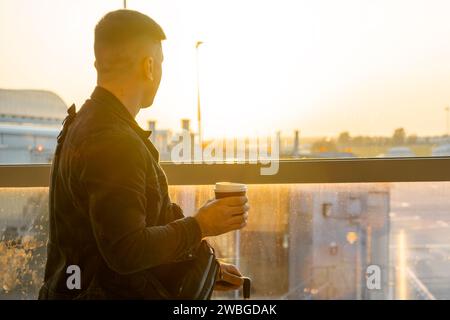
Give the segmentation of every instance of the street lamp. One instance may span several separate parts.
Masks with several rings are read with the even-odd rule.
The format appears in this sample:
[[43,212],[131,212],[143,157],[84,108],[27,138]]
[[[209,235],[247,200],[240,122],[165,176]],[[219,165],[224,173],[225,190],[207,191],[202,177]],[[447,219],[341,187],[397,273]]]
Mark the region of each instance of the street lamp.
[[448,138],[449,132],[449,113],[450,109],[449,106],[447,106],[445,107],[446,117],[446,135]]
[[197,111],[198,129],[199,143],[201,154],[201,160],[203,160],[203,139],[202,135],[201,118],[201,110],[200,95],[200,91],[199,70],[199,46],[204,43],[201,41],[197,41],[195,46],[196,50],[196,54],[197,82]]

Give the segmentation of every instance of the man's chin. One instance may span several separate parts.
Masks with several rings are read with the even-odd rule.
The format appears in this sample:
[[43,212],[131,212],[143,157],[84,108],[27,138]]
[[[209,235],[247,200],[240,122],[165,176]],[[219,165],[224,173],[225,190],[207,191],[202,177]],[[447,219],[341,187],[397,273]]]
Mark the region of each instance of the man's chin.
[[148,102],[144,102],[141,106],[141,109],[145,109],[151,107],[153,104],[153,100],[154,102],[153,98],[152,100]]

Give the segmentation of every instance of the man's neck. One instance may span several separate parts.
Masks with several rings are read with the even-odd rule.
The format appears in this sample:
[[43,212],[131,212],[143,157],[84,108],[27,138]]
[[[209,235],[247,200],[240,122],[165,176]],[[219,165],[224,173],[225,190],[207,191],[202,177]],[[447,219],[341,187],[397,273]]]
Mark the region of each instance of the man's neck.
[[127,88],[115,85],[104,83],[98,83],[97,85],[107,90],[113,94],[126,108],[134,119],[140,110],[140,106],[139,103],[140,99],[134,94],[127,89]]

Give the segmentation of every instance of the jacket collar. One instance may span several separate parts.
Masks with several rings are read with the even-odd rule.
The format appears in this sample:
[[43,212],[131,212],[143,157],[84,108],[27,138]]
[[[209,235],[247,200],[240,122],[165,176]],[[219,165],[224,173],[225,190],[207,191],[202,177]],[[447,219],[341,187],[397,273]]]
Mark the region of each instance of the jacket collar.
[[119,99],[106,89],[99,86],[96,87],[91,95],[91,99],[99,103],[108,107],[108,109],[127,122],[136,132],[140,136],[145,139],[149,138],[152,132],[151,131],[142,129],[126,108]]
[[123,120],[130,125],[133,130],[140,136],[147,146],[149,150],[158,162],[159,160],[159,153],[149,139],[149,138],[153,131],[142,129],[123,104],[116,96],[106,89],[96,85],[96,87],[91,95],[91,100],[107,108],[108,112],[111,112]]

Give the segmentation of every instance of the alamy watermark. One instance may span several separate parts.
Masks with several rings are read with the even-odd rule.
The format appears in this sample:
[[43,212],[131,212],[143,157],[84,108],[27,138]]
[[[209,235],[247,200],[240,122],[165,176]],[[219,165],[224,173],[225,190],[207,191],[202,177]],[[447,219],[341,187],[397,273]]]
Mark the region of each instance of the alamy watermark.
[[69,290],[77,289],[80,290],[81,288],[81,270],[79,266],[77,265],[69,265],[66,270],[66,273],[69,274],[69,275],[66,281],[66,285]]
[[[369,265],[366,270],[366,288],[370,290],[381,290],[381,270],[380,266],[376,265]],[[69,265],[66,269],[66,273],[69,275],[66,281],[66,285],[69,290],[77,289],[80,290],[81,288],[81,268],[77,265]]]
[[367,289],[372,290],[380,290],[381,288],[381,270],[380,266],[376,265],[369,265],[366,270],[366,285]]
[[228,163],[259,163],[263,165],[260,170],[261,175],[273,175],[277,174],[279,167],[280,144],[278,137],[272,138],[252,138],[240,140],[236,139],[215,139],[202,148],[195,141],[194,134],[184,129],[179,136],[179,141],[171,148],[171,160],[175,163],[205,163],[209,164]]

